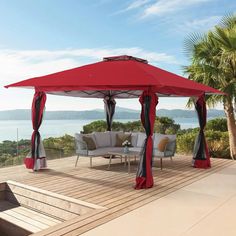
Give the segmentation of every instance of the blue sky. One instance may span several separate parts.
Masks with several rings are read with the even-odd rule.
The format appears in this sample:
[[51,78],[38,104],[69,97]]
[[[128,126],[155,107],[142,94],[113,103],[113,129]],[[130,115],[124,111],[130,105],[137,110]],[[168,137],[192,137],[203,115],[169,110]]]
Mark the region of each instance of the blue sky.
[[[32,77],[66,69],[101,60],[103,56],[126,54],[148,59],[150,63],[178,74],[182,74],[182,66],[189,64],[183,52],[183,42],[192,32],[204,32],[210,29],[220,21],[221,17],[228,13],[234,13],[236,8],[236,1],[230,0],[128,0],[42,0],[38,1],[26,0],[0,0],[0,88],[0,100],[0,110],[20,108],[30,108],[33,91],[21,89],[3,89],[2,85]],[[48,96],[47,110],[83,110],[103,107],[102,101],[90,99],[71,98],[52,96]],[[158,108],[185,108],[186,99],[161,98]],[[127,101],[118,101],[117,105],[137,109],[141,108],[137,100]],[[220,104],[217,108],[222,108]]]

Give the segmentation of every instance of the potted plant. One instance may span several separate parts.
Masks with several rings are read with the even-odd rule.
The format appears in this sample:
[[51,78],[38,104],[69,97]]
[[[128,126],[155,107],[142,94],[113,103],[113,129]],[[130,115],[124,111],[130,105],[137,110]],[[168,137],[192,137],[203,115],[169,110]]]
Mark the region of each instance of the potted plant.
[[125,140],[122,144],[122,145],[124,148],[124,153],[128,153],[129,151],[129,146],[131,146],[131,143],[127,140]]

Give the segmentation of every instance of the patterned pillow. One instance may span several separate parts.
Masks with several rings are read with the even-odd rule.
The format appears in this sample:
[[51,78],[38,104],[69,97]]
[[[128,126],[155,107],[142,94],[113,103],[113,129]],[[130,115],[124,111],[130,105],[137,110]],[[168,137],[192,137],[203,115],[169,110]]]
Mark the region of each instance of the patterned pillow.
[[160,152],[164,152],[169,141],[169,139],[170,138],[166,137],[162,139],[161,139],[158,145],[158,147],[157,147]]
[[96,149],[96,145],[92,137],[90,136],[83,136],[83,138],[82,136],[83,140],[87,145],[88,150],[95,150]]
[[127,140],[131,143],[131,133],[129,134],[122,133],[118,133],[117,135],[116,133],[116,145],[114,146],[118,147],[122,147],[122,143]]

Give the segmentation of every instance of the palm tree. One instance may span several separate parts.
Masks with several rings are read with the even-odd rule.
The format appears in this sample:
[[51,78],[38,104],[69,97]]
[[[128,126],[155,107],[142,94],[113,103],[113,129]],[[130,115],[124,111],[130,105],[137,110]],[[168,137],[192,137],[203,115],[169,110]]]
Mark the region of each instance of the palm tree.
[[219,25],[215,26],[214,29],[203,35],[195,34],[185,41],[185,50],[190,59],[191,63],[189,66],[184,67],[184,71],[189,75],[189,79],[208,85],[227,93],[227,96],[214,95],[206,97],[206,102],[210,107],[214,107],[217,103],[222,102],[227,120],[227,125],[229,134],[230,152],[232,159],[236,159],[236,123],[235,119],[236,99],[236,14],[232,15],[228,15],[224,17]]

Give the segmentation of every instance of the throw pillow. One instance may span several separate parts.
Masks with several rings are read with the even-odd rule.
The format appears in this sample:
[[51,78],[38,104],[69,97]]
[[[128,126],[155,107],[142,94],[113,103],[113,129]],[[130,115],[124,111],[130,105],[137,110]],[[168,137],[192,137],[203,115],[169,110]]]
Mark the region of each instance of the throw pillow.
[[95,150],[96,148],[95,142],[94,141],[92,137],[87,136],[83,136],[83,140],[87,145],[88,150]]
[[114,146],[118,147],[122,147],[122,143],[127,140],[131,143],[131,134],[119,133],[117,134],[116,135],[116,145]]
[[161,140],[158,145],[158,149],[160,152],[164,152],[166,148],[167,143],[168,145],[169,139],[170,138],[166,137],[162,139]]

